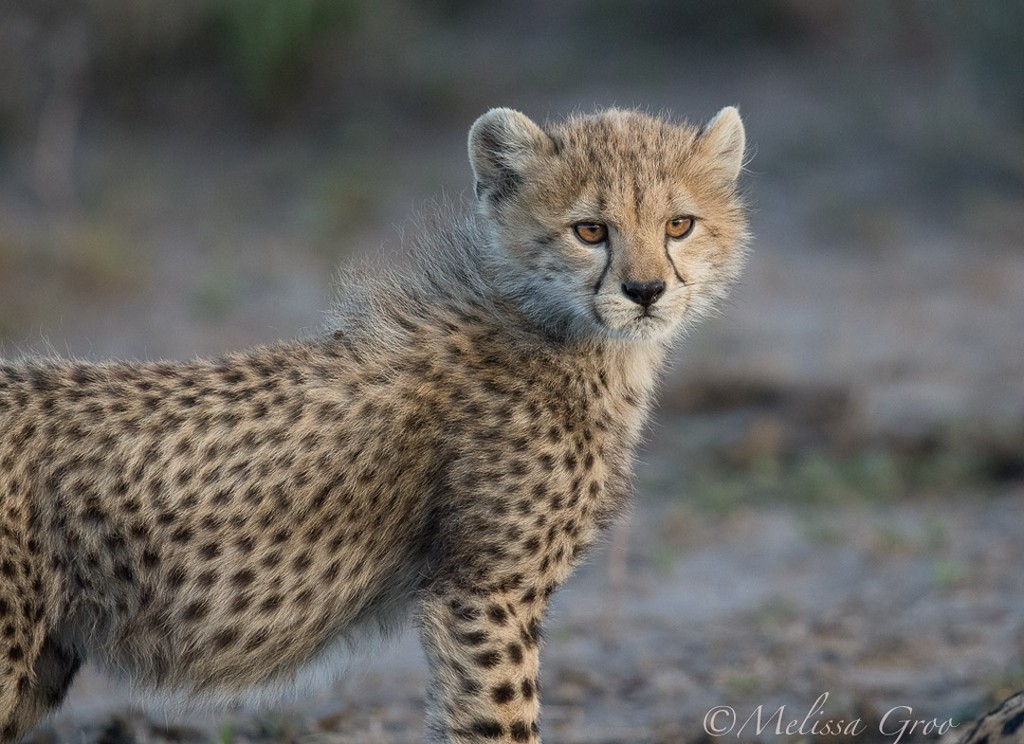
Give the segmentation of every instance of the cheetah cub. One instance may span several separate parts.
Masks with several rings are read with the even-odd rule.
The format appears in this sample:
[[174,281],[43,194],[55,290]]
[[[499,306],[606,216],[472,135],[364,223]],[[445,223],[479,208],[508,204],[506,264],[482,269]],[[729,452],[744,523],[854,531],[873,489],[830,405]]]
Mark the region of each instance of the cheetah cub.
[[86,658],[141,687],[213,700],[285,690],[303,670],[326,668],[351,642],[415,615],[429,667],[427,739],[439,743],[538,741],[538,671],[542,621],[549,599],[629,496],[631,460],[668,349],[681,330],[711,309],[741,268],[747,231],[736,183],[743,161],[744,129],[736,109],[726,107],[703,129],[625,110],[610,110],[542,128],[515,110],[491,109],[472,126],[468,142],[477,198],[471,215],[421,227],[414,271],[372,272],[346,284],[324,335],[207,360],[171,363],[24,361],[0,365],[0,739],[13,742],[61,699]]

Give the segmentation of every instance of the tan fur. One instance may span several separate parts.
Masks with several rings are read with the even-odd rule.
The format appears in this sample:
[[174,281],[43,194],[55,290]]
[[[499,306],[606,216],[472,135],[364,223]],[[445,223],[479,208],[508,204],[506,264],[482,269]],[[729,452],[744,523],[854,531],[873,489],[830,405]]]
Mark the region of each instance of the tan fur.
[[[727,109],[703,130],[624,110],[576,118],[543,130],[521,114],[500,108],[481,117],[470,133],[470,152],[478,195],[476,213],[438,225],[421,224],[415,272],[378,271],[343,283],[343,296],[324,335],[205,361],[157,363],[26,361],[0,366],[0,731],[11,742],[58,702],[86,657],[143,688],[217,698],[282,687],[309,664],[323,664],[339,644],[372,630],[386,630],[414,611],[430,666],[428,726],[431,742],[537,741],[540,627],[548,599],[628,498],[631,459],[667,348],[679,330],[710,309],[740,269],[746,234],[735,184],[743,153],[743,128],[734,109]],[[645,310],[623,293],[628,281],[664,281],[664,294]],[[609,240],[598,246],[581,243],[571,226],[584,219],[607,224]],[[698,216],[693,233],[679,242],[665,239],[664,222],[680,214]]]

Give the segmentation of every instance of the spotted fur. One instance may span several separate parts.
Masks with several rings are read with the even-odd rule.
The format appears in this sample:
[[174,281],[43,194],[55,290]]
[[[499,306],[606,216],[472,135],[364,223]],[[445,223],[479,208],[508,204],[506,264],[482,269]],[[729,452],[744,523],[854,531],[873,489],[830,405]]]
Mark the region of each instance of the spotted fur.
[[[12,742],[58,703],[85,658],[141,687],[201,698],[233,698],[255,688],[275,696],[306,669],[330,666],[338,649],[370,632],[386,631],[411,613],[417,618],[430,669],[428,729],[431,742],[538,742],[540,630],[548,600],[628,499],[632,455],[667,348],[680,329],[708,311],[740,269],[746,233],[735,184],[743,155],[743,129],[735,109],[726,109],[704,129],[616,109],[542,129],[521,114],[500,108],[481,117],[469,134],[478,205],[471,215],[421,224],[413,271],[375,271],[350,276],[324,334],[210,360],[145,363],[28,360],[0,365],[0,739]],[[609,237],[602,245],[583,244],[571,228],[580,219],[606,223]],[[624,291],[628,282],[664,282],[658,301],[641,306]],[[698,218],[686,240],[667,240],[663,225],[679,213]]]
[[1019,692],[1007,699],[973,723],[960,741],[960,744],[1024,744],[1024,692]]

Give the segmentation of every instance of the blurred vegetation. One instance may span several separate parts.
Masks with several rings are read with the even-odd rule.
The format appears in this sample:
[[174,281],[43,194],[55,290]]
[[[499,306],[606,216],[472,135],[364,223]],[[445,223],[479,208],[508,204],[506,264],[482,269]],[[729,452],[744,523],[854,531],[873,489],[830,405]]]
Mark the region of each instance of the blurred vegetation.
[[962,421],[903,436],[859,431],[854,411],[832,403],[830,411],[821,393],[810,388],[799,393],[778,393],[760,398],[742,390],[742,384],[733,384],[739,393],[728,400],[704,389],[697,396],[668,398],[659,435],[665,450],[674,453],[671,467],[644,470],[644,491],[676,495],[710,515],[727,515],[740,508],[773,502],[826,507],[856,504],[891,503],[910,497],[943,498],[965,493],[988,493],[1024,480],[1024,429],[1021,424],[1001,426]]
[[724,51],[770,46],[785,50],[800,46],[817,48],[826,58],[838,49],[858,57],[926,66],[963,64],[979,82],[979,90],[1002,108],[1024,121],[1021,79],[1024,56],[1019,34],[1024,25],[1024,5],[1014,0],[973,3],[880,0],[846,3],[835,0],[722,0],[713,4],[690,0],[587,1],[531,2],[508,9],[496,0],[435,0],[423,4],[403,0],[187,0],[16,0],[0,5],[0,120],[6,126],[31,126],[67,57],[64,36],[80,32],[86,37],[88,50],[81,90],[129,100],[147,87],[165,85],[169,77],[186,76],[201,68],[227,90],[237,89],[253,114],[278,109],[301,98],[311,77],[334,80],[334,91],[319,87],[316,96],[345,94],[374,77],[399,75],[422,87],[439,86],[439,72],[452,85],[459,79],[501,78],[506,73],[499,64],[483,70],[462,64],[458,53],[473,36],[505,35],[523,41],[525,53],[513,62],[524,72],[534,65],[551,76],[580,73],[580,53],[598,41],[609,49],[627,53],[618,60],[625,73],[652,48],[694,47]]
[[308,76],[317,41],[331,34],[349,34],[363,11],[359,0],[222,0],[211,5],[209,12],[209,27],[215,42],[242,83],[250,100],[261,107],[268,107],[276,100],[286,96]]

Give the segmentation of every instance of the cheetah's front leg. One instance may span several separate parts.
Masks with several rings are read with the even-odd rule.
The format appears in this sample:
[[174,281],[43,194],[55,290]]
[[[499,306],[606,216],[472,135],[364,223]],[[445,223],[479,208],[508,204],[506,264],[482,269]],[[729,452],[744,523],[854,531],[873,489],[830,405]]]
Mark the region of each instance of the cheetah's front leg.
[[539,742],[538,727],[539,702],[537,684],[542,603],[517,604],[511,595],[476,595],[464,590],[432,592],[422,603],[420,621],[423,644],[429,663],[431,676],[428,693],[428,730],[431,742],[439,744],[465,744],[487,742]]

